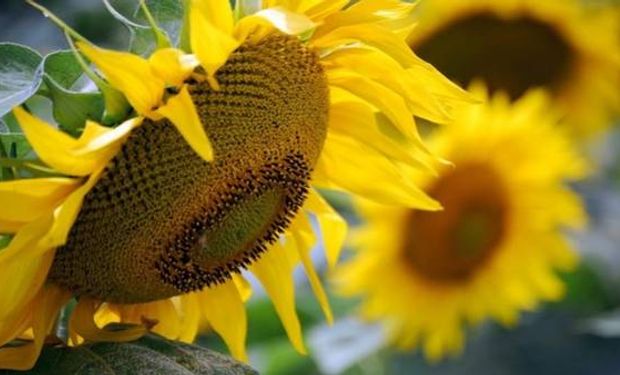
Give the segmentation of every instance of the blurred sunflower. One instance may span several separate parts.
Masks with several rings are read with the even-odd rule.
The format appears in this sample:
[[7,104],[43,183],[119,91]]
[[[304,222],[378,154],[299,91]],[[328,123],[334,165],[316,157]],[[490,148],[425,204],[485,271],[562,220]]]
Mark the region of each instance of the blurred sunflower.
[[368,223],[354,235],[354,244],[358,251],[353,259],[337,268],[336,279],[344,295],[363,295],[362,315],[372,320],[382,319],[396,344],[404,350],[421,346],[429,359],[435,361],[448,354],[457,354],[463,349],[465,324],[475,325],[489,317],[509,326],[516,324],[520,310],[533,310],[540,301],[556,300],[563,295],[565,289],[555,271],[573,269],[578,259],[562,234],[562,229],[582,227],[585,220],[582,204],[577,195],[562,184],[567,179],[579,179],[586,171],[586,166],[571,147],[568,137],[559,132],[555,118],[549,114],[544,94],[537,92],[520,99],[512,107],[507,97],[498,94],[487,103],[459,111],[453,124],[442,129],[430,139],[432,150],[454,161],[455,166],[443,168],[436,179],[413,174],[413,180],[444,205],[444,211],[435,214],[407,208],[383,206],[361,200],[357,208]]
[[578,0],[512,0],[504,1],[482,0],[465,1],[453,0],[428,0],[421,3],[419,9],[419,26],[408,40],[414,51],[451,79],[465,86],[476,79],[483,79],[492,91],[502,90],[515,99],[523,95],[528,89],[538,87],[547,89],[552,95],[554,104],[565,114],[572,132],[578,136],[594,134],[610,124],[610,115],[617,115],[620,108],[620,33],[619,24],[608,6],[595,7]]
[[[17,107],[13,112],[38,157],[49,167],[53,176],[0,182],[0,232],[13,236],[11,242],[0,253],[0,346],[0,368],[28,369],[35,363],[47,335],[54,332],[58,311],[74,296],[78,301],[69,318],[70,341],[133,340],[150,329],[172,339],[191,341],[205,323],[221,335],[236,358],[245,359],[246,318],[243,303],[251,291],[239,271],[249,267],[268,293],[296,350],[305,352],[300,325],[295,312],[292,270],[300,260],[328,320],[332,320],[328,301],[308,253],[316,240],[308,217],[317,217],[329,265],[335,265],[347,224],[328,206],[312,187],[341,188],[380,202],[434,210],[439,205],[404,177],[398,163],[415,164],[427,174],[434,159],[420,142],[413,115],[439,122],[447,122],[449,107],[467,98],[463,92],[414,55],[405,42],[413,5],[393,0],[361,1],[347,7],[348,1],[267,1],[250,15],[242,2],[233,10],[227,0],[193,1],[186,15],[191,54],[169,46],[168,40],[148,58],[95,47],[50,14],[75,39],[81,52],[94,63],[111,86],[123,93],[133,108],[130,119],[111,129],[89,121],[77,140]],[[111,321],[132,324],[122,330],[105,328]],[[384,181],[379,187],[369,181]]]

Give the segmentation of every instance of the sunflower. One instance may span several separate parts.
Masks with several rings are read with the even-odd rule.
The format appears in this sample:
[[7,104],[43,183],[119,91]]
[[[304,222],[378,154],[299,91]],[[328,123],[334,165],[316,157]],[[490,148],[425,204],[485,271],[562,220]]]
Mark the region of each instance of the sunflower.
[[[408,34],[413,5],[393,0],[361,1],[349,6],[347,1],[265,1],[252,13],[244,1],[231,8],[228,0],[196,0],[189,2],[185,23],[191,51],[174,48],[166,40],[148,57],[96,47],[38,5],[74,39],[80,52],[96,66],[108,85],[122,93],[132,108],[125,122],[110,128],[88,121],[78,139],[71,137],[18,106],[12,111],[39,160],[51,171],[49,176],[22,178],[0,182],[0,234],[10,235],[11,241],[0,253],[0,347],[0,368],[27,369],[35,363],[46,337],[55,331],[58,312],[74,298],[69,321],[69,344],[77,345],[84,341],[129,341],[150,330],[172,339],[191,341],[205,324],[222,336],[234,356],[245,361],[246,316],[244,302],[252,291],[240,271],[247,268],[258,278],[273,302],[291,342],[300,353],[305,351],[294,302],[293,269],[300,261],[328,321],[332,321],[328,300],[308,254],[317,240],[309,218],[316,217],[329,266],[336,263],[347,226],[314,188],[342,189],[378,202],[435,210],[439,205],[404,177],[403,164],[416,165],[422,174],[431,172],[435,158],[424,147],[415,127],[414,116],[437,122],[448,122],[450,109],[469,99],[462,91],[413,54],[403,38]],[[124,329],[112,328],[107,323],[120,323]]]
[[[508,326],[516,324],[520,310],[533,310],[541,301],[556,300],[563,295],[565,289],[555,271],[573,269],[578,259],[563,235],[563,228],[580,228],[585,220],[582,204],[577,195],[563,184],[564,180],[581,178],[588,168],[572,147],[568,136],[561,133],[555,117],[549,113],[545,96],[539,90],[511,104],[507,96],[499,95],[485,100],[489,103],[458,111],[454,123],[443,128],[429,140],[432,150],[454,162],[454,166],[445,166],[434,179],[413,172],[411,179],[444,205],[444,210],[437,213],[360,201],[358,209],[367,222],[352,238],[357,250],[352,259],[337,267],[336,280],[343,294],[363,296],[361,315],[372,320],[382,319],[395,344],[404,349],[422,347],[428,359],[435,361],[448,354],[457,354],[462,350],[465,324],[476,325],[489,318]],[[484,90],[477,90],[477,96],[485,98]]]
[[492,91],[502,90],[515,99],[521,96],[530,88],[539,87],[547,89],[553,97],[553,102],[567,117],[567,125],[576,136],[595,134],[609,124],[610,116],[617,115],[620,107],[620,35],[619,24],[609,6],[599,8],[578,0],[514,0],[504,1],[482,0],[463,1],[455,0],[429,0],[420,3],[418,29],[407,39],[414,51],[451,79],[465,87],[476,79],[482,79]]

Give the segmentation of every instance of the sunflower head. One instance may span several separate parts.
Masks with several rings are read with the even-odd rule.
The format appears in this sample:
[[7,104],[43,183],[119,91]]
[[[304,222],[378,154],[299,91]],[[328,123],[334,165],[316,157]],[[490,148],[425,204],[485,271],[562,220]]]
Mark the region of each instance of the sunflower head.
[[[208,326],[221,335],[236,358],[247,359],[244,346],[247,324],[244,305],[251,291],[240,270],[244,268],[255,274],[272,300],[291,341],[299,353],[305,351],[296,311],[292,271],[301,262],[328,321],[333,320],[329,303],[309,253],[320,237],[330,267],[336,263],[346,232],[346,224],[315,190],[317,186],[350,191],[376,201],[434,210],[438,204],[405,178],[404,164],[411,162],[421,174],[431,174],[436,158],[424,146],[416,128],[415,117],[441,123],[449,120],[451,109],[472,99],[414,54],[403,38],[410,30],[413,5],[395,0],[358,2],[323,0],[250,2],[238,1],[234,10],[228,0],[187,0],[180,46],[174,46],[156,24],[144,3],[140,5],[158,42],[154,51],[147,56],[98,48],[39,5],[71,37],[75,55],[102,94],[108,116],[98,120],[110,126],[102,126],[90,120],[72,137],[18,106],[13,112],[46,175],[40,178],[18,173],[18,179],[0,182],[0,203],[9,207],[0,211],[0,232],[12,236],[8,246],[0,251],[0,270],[0,285],[9,285],[0,296],[0,367],[27,369],[33,365],[64,304],[73,297],[78,300],[69,319],[69,343],[75,346],[85,341],[130,341],[150,330],[172,339],[192,341],[201,327]],[[3,346],[33,329],[33,339],[18,347]],[[118,322],[130,325],[125,330],[110,330],[105,325]],[[309,218],[315,218],[322,235],[317,236]],[[386,181],[381,187],[368,181]]]
[[341,267],[337,280],[343,294],[363,294],[362,314],[369,319],[382,319],[388,327],[395,342],[402,348],[422,347],[428,358],[434,361],[463,349],[465,325],[475,325],[489,318],[507,325],[516,324],[520,311],[534,309],[541,301],[556,300],[564,294],[564,288],[556,272],[570,270],[576,265],[577,256],[564,237],[564,229],[581,227],[585,220],[583,206],[576,194],[564,185],[564,181],[582,178],[588,169],[556,122],[558,117],[549,113],[547,98],[540,92],[532,92],[512,105],[506,96],[497,95],[487,99],[483,89],[473,89],[486,104],[458,111],[453,124],[437,131],[431,138],[431,149],[454,162],[454,166],[445,166],[434,179],[411,174],[430,196],[440,201],[444,209],[436,213],[391,206],[380,206],[360,199],[358,208],[368,222],[354,237],[358,252],[352,260]]
[[[205,81],[188,81],[188,91],[211,141],[216,159],[211,164],[200,158],[167,120],[149,120],[131,135],[118,154],[109,163],[95,187],[85,198],[81,212],[72,228],[68,242],[57,251],[50,279],[78,294],[85,294],[102,300],[125,303],[147,302],[197,290],[228,280],[231,274],[247,266],[278,238],[302,205],[309,189],[310,173],[319,155],[326,135],[329,101],[326,80],[317,55],[301,44],[296,38],[277,33],[256,42],[247,42],[234,51],[215,76],[219,86],[216,91]],[[107,272],[111,268],[117,270],[113,275]]]
[[408,264],[418,273],[431,280],[448,283],[457,283],[465,281],[474,275],[479,267],[483,267],[487,260],[493,257],[503,238],[508,227],[509,199],[503,180],[493,169],[483,163],[458,165],[453,171],[447,172],[428,188],[429,195],[441,202],[444,208],[440,213],[416,210],[412,210],[405,224],[409,231],[403,244],[403,251]]
[[475,80],[483,80],[492,92],[502,91],[515,100],[533,88],[545,88],[553,98],[552,103],[565,113],[572,132],[580,136],[596,132],[607,124],[610,115],[617,115],[620,105],[620,97],[615,89],[620,83],[620,28],[610,9],[583,4],[577,1],[556,0],[541,2],[530,0],[504,1],[477,0],[469,2],[430,0],[421,4],[419,27],[409,38],[409,43],[415,51],[449,77],[465,87]]

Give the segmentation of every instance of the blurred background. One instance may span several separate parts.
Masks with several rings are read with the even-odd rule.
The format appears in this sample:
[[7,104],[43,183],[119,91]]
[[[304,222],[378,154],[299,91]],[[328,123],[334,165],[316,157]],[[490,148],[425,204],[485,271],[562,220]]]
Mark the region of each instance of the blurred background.
[[[249,304],[249,321],[248,344],[252,366],[265,374],[344,374],[348,375],[415,374],[489,374],[494,375],[539,374],[578,375],[587,374],[620,375],[620,135],[617,118],[610,130],[587,141],[584,148],[596,167],[595,174],[586,181],[573,186],[587,202],[590,224],[584,233],[569,233],[570,238],[583,257],[583,261],[576,271],[562,276],[569,287],[567,295],[561,302],[547,304],[537,311],[524,314],[517,328],[509,330],[494,323],[487,323],[476,329],[468,330],[467,346],[462,356],[430,365],[419,351],[403,352],[391,348],[380,325],[361,322],[355,315],[359,301],[330,295],[336,318],[335,324],[329,328],[303,276],[298,277],[297,304],[310,354],[306,356],[298,355],[289,342],[270,302],[256,282],[256,291]],[[43,4],[90,40],[102,46],[123,49],[127,47],[129,33],[106,9],[104,3],[98,0],[40,0]],[[53,24],[21,0],[2,0],[0,11],[0,41],[21,43],[32,47],[44,55],[52,51],[68,48],[63,35]],[[354,227],[359,221],[347,197],[339,194],[328,194],[329,200]],[[111,1],[114,9],[129,18],[133,17],[137,2],[130,0]],[[225,352],[225,347],[217,336],[208,334],[200,338],[199,344]],[[330,284],[321,251],[314,251],[316,264],[324,271],[325,283]],[[620,15],[614,1],[593,0],[589,2],[609,7],[608,11]],[[350,256],[346,251],[343,258]]]

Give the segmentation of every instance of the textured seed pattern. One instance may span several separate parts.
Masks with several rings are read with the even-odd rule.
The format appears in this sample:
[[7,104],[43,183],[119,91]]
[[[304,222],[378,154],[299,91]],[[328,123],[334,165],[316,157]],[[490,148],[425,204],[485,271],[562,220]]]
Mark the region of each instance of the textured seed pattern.
[[87,196],[66,244],[58,250],[48,279],[81,295],[87,295],[107,301],[123,303],[140,303],[169,297],[222,282],[256,259],[281,234],[304,201],[308,189],[311,170],[319,155],[325,138],[329,98],[326,80],[316,54],[291,36],[273,35],[255,44],[243,44],[217,73],[220,90],[214,92],[205,82],[190,82],[190,92],[214,147],[215,161],[205,163],[166,120],[155,122],[148,120],[128,138],[121,150],[109,164],[100,180]]

